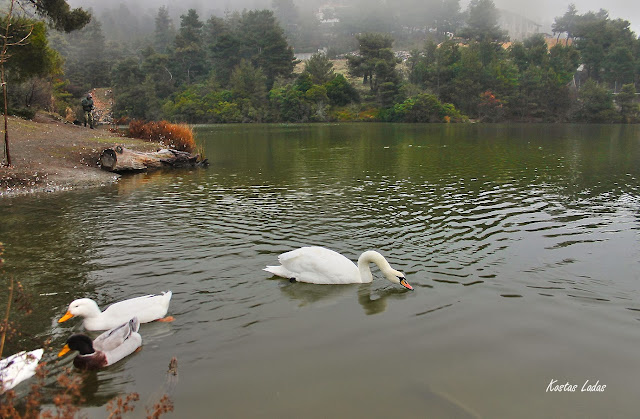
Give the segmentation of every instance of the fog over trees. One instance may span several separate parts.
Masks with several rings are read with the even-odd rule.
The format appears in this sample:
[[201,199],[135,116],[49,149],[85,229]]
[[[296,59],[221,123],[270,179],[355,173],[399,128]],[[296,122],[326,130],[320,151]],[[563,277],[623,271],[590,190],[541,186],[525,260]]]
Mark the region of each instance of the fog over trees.
[[[68,34],[50,30],[47,38],[64,62],[59,71],[51,70],[49,83],[57,112],[74,107],[74,100],[95,86],[112,89],[115,97],[114,117],[194,123],[250,122],[377,121],[404,122],[523,121],[637,122],[636,84],[640,79],[640,42],[627,20],[614,18],[606,9],[582,10],[579,3],[556,11],[547,28],[525,16],[507,13],[493,0],[398,0],[391,1],[349,0],[328,3],[312,0],[284,0],[225,2],[186,1],[106,2],[72,0],[71,7],[82,7],[94,13],[91,22],[84,29]],[[526,27],[526,31],[514,32],[505,16],[518,27]],[[23,99],[14,96],[15,107]]]
[[[602,8],[608,11],[612,19],[622,18],[631,21],[631,28],[636,34],[640,34],[640,8],[633,2],[626,0],[611,0],[604,2],[597,0],[580,0],[560,2],[553,0],[495,0],[495,4],[497,8],[521,14],[541,25],[544,31],[550,27],[555,17],[561,15],[572,2],[580,12],[597,11]],[[204,16],[212,14],[223,16],[226,11],[273,8],[272,0],[188,0],[184,1],[170,0],[143,0],[135,2],[88,0],[72,0],[68,3],[75,7],[91,8],[99,15],[106,9],[117,9],[121,3],[137,14],[154,14],[159,7],[166,6],[171,13],[174,20],[179,19],[179,15],[192,8]],[[350,6],[363,6],[359,8],[362,14],[382,11],[388,8],[395,9],[398,14],[419,18],[421,9],[420,5],[428,2],[416,2],[413,7],[408,7],[397,1],[381,0],[374,0],[363,2],[356,0],[329,1],[323,0],[292,0],[299,13],[305,14],[314,13],[324,4],[332,4]],[[467,8],[470,0],[461,0],[460,5],[463,10]]]

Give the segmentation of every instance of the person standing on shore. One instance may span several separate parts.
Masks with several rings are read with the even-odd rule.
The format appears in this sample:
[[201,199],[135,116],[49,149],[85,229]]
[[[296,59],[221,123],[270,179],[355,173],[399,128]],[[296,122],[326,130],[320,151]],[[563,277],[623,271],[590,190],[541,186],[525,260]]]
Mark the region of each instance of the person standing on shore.
[[94,108],[94,104],[92,98],[92,96],[89,92],[86,97],[81,102],[83,110],[84,116],[84,125],[86,128],[88,122],[91,129],[94,129],[94,125],[93,116],[92,112]]

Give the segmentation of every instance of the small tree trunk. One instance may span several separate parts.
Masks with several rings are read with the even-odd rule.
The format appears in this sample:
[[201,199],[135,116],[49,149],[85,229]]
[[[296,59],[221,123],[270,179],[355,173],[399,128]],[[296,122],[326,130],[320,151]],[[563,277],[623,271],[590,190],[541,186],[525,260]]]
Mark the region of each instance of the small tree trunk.
[[164,149],[154,152],[140,152],[128,149],[121,146],[114,146],[116,147],[106,149],[100,154],[99,162],[102,168],[114,172],[143,171],[168,167],[205,167],[209,164],[205,158],[204,160],[197,154],[192,154],[171,149]]
[[2,48],[0,55],[0,80],[3,89],[4,109],[4,144],[7,166],[11,166],[11,160],[9,148],[8,121],[7,85],[4,66],[8,56],[9,37],[14,1],[12,0],[6,17],[7,21],[6,26],[4,29],[4,36]]
[[8,122],[8,116],[7,93],[7,88],[5,80],[4,63],[2,63],[0,68],[2,87],[3,87],[4,109],[4,141],[5,151],[7,166],[11,166],[11,160],[9,148]]

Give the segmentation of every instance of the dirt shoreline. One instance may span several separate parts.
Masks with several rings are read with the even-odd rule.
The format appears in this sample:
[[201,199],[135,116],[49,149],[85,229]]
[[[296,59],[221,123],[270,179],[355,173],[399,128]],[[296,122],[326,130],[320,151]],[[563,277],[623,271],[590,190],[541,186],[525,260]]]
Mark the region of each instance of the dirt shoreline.
[[[12,167],[0,166],[0,198],[34,193],[49,192],[106,185],[116,182],[120,176],[101,169],[98,164],[99,154],[106,148],[119,144],[132,149],[142,151],[155,151],[163,145],[120,136],[109,131],[107,126],[99,126],[94,129],[73,125],[46,114],[38,114],[33,121],[10,117],[8,125],[9,139],[9,148],[12,161]],[[0,158],[4,163],[4,130],[1,129]]]

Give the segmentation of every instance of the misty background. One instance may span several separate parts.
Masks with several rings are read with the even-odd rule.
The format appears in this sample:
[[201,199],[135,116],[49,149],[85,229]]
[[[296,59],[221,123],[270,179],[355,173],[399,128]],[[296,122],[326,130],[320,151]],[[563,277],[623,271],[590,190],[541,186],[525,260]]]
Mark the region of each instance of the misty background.
[[[166,6],[175,25],[179,25],[181,15],[191,8],[197,10],[199,15],[205,19],[211,16],[223,17],[231,12],[256,9],[274,9],[274,2],[270,0],[144,0],[136,2],[106,2],[102,0],[68,0],[69,4],[74,7],[80,7],[92,10],[106,27],[110,27],[108,20],[121,18],[125,20],[130,19],[132,14],[137,17],[141,25],[152,25],[148,27],[137,28],[141,33],[153,31],[153,22],[159,7]],[[575,5],[579,14],[604,9],[609,13],[610,19],[623,19],[629,21],[631,30],[640,35],[640,8],[633,2],[626,0],[579,0],[559,2],[554,0],[493,0],[497,8],[518,14],[540,25],[539,32],[551,34],[551,26],[555,18],[563,15],[571,3]],[[316,0],[293,0],[298,16],[314,17],[321,6],[329,4],[335,6],[353,6],[362,10],[363,14],[374,14],[376,9],[395,9],[394,1],[388,0],[344,0],[338,1]],[[404,16],[411,15],[411,10],[397,8],[398,12]],[[466,10],[469,0],[460,0],[461,11]],[[385,28],[381,27],[379,31],[384,32]],[[118,14],[119,9],[122,14]]]
[[[640,34],[640,8],[636,2],[625,0],[610,0],[606,1],[598,0],[577,0],[573,1],[537,0],[533,1],[525,0],[494,0],[495,7],[518,13],[544,26],[541,30],[550,32],[550,27],[553,22],[554,18],[564,14],[570,4],[574,4],[581,15],[589,11],[597,12],[601,9],[608,10],[610,19],[615,19],[619,18],[627,20],[631,23],[631,28],[637,35]],[[461,7],[465,9],[469,1],[461,1]]]

